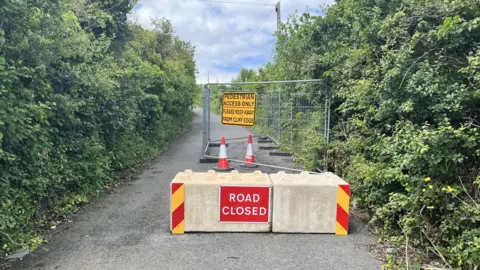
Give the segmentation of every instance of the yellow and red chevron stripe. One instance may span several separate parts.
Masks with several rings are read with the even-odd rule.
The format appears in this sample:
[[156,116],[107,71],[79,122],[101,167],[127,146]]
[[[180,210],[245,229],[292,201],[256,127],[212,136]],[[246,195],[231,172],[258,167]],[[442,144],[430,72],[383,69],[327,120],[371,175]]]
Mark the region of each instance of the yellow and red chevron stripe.
[[184,215],[185,217],[184,210],[185,192],[184,183],[172,183],[171,186],[171,224],[172,234],[184,234]]
[[348,235],[349,215],[350,192],[350,185],[346,184],[346,185],[341,184],[338,188],[337,202],[336,223],[336,235]]

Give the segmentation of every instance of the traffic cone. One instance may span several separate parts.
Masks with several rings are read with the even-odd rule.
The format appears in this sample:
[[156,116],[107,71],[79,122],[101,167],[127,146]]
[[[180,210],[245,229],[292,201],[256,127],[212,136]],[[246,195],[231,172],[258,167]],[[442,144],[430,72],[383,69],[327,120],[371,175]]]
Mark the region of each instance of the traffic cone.
[[253,152],[253,140],[251,135],[249,135],[248,141],[247,150],[245,158],[245,161],[243,165],[241,165],[241,167],[250,168],[256,168],[260,166],[253,164],[254,162],[255,164],[255,160]]
[[223,136],[221,139],[220,148],[220,152],[219,157],[218,164],[216,168],[214,168],[214,170],[219,171],[230,171],[234,169],[232,168],[230,168],[229,163],[227,159],[227,153],[225,139]]

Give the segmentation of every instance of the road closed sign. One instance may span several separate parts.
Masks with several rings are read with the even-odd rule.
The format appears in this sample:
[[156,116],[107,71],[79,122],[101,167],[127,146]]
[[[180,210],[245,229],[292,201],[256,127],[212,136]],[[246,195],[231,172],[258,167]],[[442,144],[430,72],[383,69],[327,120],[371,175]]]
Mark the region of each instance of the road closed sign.
[[227,125],[250,126],[255,126],[255,120],[256,100],[257,96],[256,93],[250,92],[224,92],[222,95],[222,124]]
[[219,215],[219,221],[222,222],[245,223],[270,223],[270,186],[220,186]]

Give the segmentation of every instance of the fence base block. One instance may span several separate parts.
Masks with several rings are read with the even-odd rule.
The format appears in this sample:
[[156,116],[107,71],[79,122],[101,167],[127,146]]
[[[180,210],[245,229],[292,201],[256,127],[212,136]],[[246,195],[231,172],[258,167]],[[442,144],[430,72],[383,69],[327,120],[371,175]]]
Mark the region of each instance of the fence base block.
[[[220,147],[220,143],[211,143],[210,142],[209,147],[216,147],[216,148]],[[224,145],[227,147],[230,145],[227,143]]]
[[273,150],[280,149],[280,147],[278,146],[260,146],[259,149],[262,150]]
[[211,164],[216,163],[218,162],[218,158],[211,158],[204,157],[200,158],[199,162],[202,163],[206,164],[205,163]]
[[292,153],[284,152],[269,152],[269,156],[274,156],[287,157],[291,157],[292,155]]

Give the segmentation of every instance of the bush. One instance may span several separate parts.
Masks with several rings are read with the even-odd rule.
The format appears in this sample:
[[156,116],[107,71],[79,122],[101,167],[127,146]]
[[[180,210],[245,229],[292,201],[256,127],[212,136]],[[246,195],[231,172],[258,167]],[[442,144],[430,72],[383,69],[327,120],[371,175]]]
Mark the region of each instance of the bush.
[[382,238],[396,245],[405,245],[407,235],[410,243],[426,253],[432,251],[453,268],[474,269],[480,265],[479,209],[480,201],[480,74],[480,10],[478,2],[471,0],[439,1],[397,1],[391,0],[369,1],[342,0],[327,9],[324,17],[314,17],[308,14],[292,16],[283,26],[278,38],[274,61],[259,69],[253,81],[283,79],[318,78],[323,80],[316,87],[293,89],[296,94],[310,94],[312,101],[321,104],[326,93],[332,94],[331,140],[329,144],[327,160],[323,160],[321,135],[313,130],[315,120],[299,128],[299,135],[308,143],[295,150],[304,157],[302,161],[307,168],[328,162],[329,169],[340,175],[352,184],[353,195],[360,206],[371,214],[372,222],[379,225]]
[[132,7],[129,0],[112,6],[109,1],[52,1],[16,1],[6,0],[0,6],[0,127],[0,257],[21,248],[35,248],[42,242],[41,229],[50,227],[111,184],[117,172],[135,167],[159,153],[170,139],[185,130],[191,119],[190,109],[195,93],[195,68],[193,47],[172,34],[170,22],[163,20],[155,21],[152,31],[127,23],[126,15]]

